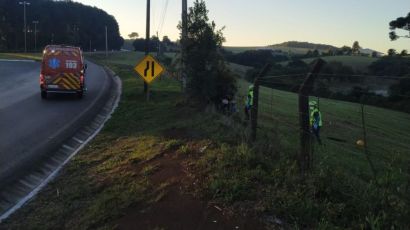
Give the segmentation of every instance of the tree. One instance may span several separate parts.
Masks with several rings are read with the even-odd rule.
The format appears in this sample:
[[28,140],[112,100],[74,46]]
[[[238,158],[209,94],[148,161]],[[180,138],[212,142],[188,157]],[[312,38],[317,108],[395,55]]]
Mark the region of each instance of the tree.
[[[31,32],[33,29],[31,21],[39,21],[37,28],[39,32],[37,34],[37,47],[43,47],[51,43],[58,44],[63,44],[79,46],[84,50],[89,50],[91,42],[92,49],[105,49],[105,26],[107,26],[108,44],[108,48],[117,50],[121,48],[123,44],[123,38],[120,36],[118,23],[115,18],[104,11],[95,7],[87,6],[77,2],[69,1],[30,0],[29,10],[26,15],[27,19],[27,24]],[[0,51],[18,51],[23,49],[24,45],[24,33],[21,31],[24,26],[22,15],[22,9],[17,0],[0,0]],[[27,33],[27,46],[30,51],[34,48],[34,33]]]
[[396,30],[396,29],[400,29],[405,30],[410,32],[410,13],[405,17],[400,17],[395,20],[391,21],[389,24],[391,32],[389,34],[390,39],[393,41],[393,40],[397,40],[398,38],[403,37],[410,38],[410,35],[402,36],[397,35]]
[[324,55],[329,56],[334,56],[335,55],[335,51],[332,49],[328,49],[326,53],[324,53]]
[[397,56],[389,57],[383,57],[381,58],[369,65],[368,69],[372,75],[387,76],[404,76],[409,75],[410,71],[410,60],[409,58],[405,58],[395,55]]
[[[228,95],[233,96],[236,92],[236,88],[235,79],[230,72],[225,63],[225,61],[220,52],[222,45],[225,40],[221,29],[217,30],[215,22],[209,22],[208,13],[204,0],[196,0],[193,7],[189,8],[188,18],[187,22],[188,28],[188,35],[186,41],[186,49],[187,51],[185,55],[187,76],[189,76],[187,80],[187,92],[189,96],[202,104],[210,102],[219,103],[221,98]],[[182,29],[180,23],[177,28]]]
[[4,15],[2,16],[0,16],[0,50],[4,50],[6,48],[7,42],[7,30],[6,26],[7,26],[6,22],[6,18],[2,9],[0,7],[0,15]]
[[139,35],[137,32],[133,32],[131,33],[127,36],[131,39],[136,39],[140,36]]
[[352,46],[352,53],[358,55],[356,54],[360,54],[360,50],[361,48],[358,41],[355,41]]
[[396,55],[397,54],[395,49],[389,49],[387,53],[389,54],[387,55],[391,57]]
[[312,54],[314,58],[315,57],[319,57],[320,56],[320,52],[316,49],[315,49]]
[[404,56],[403,57],[408,55],[408,51],[404,49],[404,50],[401,51],[400,56]]
[[375,51],[373,51],[371,55],[371,57],[376,58],[378,57],[378,53]]
[[352,53],[352,48],[347,46],[343,46],[341,49],[341,50],[344,56],[345,55],[351,55]]
[[172,44],[172,42],[169,38],[168,36],[163,36],[162,42],[166,45],[168,45]]

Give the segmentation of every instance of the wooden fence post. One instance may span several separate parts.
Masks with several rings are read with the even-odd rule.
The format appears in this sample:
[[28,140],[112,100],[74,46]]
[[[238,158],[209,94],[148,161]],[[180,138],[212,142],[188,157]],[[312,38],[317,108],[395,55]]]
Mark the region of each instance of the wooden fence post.
[[307,76],[304,81],[299,90],[299,114],[300,136],[300,146],[299,161],[299,165],[302,175],[305,175],[307,171],[311,168],[311,140],[309,118],[309,96],[313,89],[313,85],[317,75],[326,62],[319,58],[315,62],[311,72],[307,74]]
[[251,110],[251,139],[253,143],[256,139],[257,131],[258,108],[259,96],[259,88],[260,84],[259,79],[263,77],[269,71],[272,66],[271,64],[266,64],[262,70],[255,79],[254,81],[253,100],[253,104]]

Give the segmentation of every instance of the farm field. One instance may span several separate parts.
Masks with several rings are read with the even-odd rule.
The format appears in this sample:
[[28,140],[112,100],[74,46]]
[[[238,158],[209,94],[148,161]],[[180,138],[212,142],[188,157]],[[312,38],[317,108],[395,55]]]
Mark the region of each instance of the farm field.
[[[361,104],[311,97],[311,100],[319,101],[319,106],[325,123],[321,134],[324,145],[315,144],[313,159],[318,162],[325,160],[327,164],[343,169],[358,179],[368,180],[372,176],[363,147],[357,146],[356,142],[363,139]],[[364,109],[369,152],[371,159],[377,169],[383,172],[393,160],[398,168],[405,168],[410,159],[410,150],[408,142],[410,138],[410,114],[390,110],[366,105]],[[281,148],[290,154],[297,154],[299,143],[298,114],[298,94],[261,87],[260,93],[259,112],[258,122],[262,133],[277,133],[281,142]],[[241,101],[244,101],[249,83],[239,79]]]
[[[320,57],[327,62],[340,62],[344,64],[344,65],[351,66],[354,70],[362,72],[367,72],[368,70],[368,66],[374,62],[378,60],[378,58],[369,57],[357,56],[329,56],[325,57]],[[304,62],[309,63],[310,63],[316,59],[317,58],[306,58],[308,59],[303,59]]]

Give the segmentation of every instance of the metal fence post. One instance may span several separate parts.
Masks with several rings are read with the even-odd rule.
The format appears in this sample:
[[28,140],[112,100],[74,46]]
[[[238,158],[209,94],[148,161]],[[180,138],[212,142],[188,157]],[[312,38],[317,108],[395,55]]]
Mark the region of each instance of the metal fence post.
[[361,104],[361,109],[362,123],[363,137],[364,147],[364,152],[367,160],[369,164],[371,170],[375,179],[376,179],[376,170],[374,165],[370,157],[368,150],[368,142],[366,128],[365,116],[365,112],[364,108],[365,106],[362,102]]
[[255,79],[254,81],[253,104],[251,110],[251,139],[253,143],[256,139],[257,131],[258,108],[259,96],[259,85],[260,87],[259,79],[263,77],[269,71],[272,66],[271,64],[266,64],[265,66]]

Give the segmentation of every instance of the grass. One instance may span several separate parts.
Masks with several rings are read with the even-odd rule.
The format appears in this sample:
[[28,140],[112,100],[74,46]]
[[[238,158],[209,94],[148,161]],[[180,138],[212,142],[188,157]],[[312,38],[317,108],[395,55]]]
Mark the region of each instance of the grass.
[[233,63],[228,63],[229,68],[231,69],[233,73],[242,78],[244,78],[246,74],[247,71],[251,69],[252,69],[252,67],[241,65]]
[[239,53],[251,50],[264,49],[268,48],[266,47],[261,46],[255,47],[241,47],[227,46],[222,47],[228,51],[235,53]]
[[[153,96],[152,102],[146,102],[142,93],[142,81],[137,78],[132,70],[134,62],[138,58],[131,55],[125,56],[118,55],[112,58],[114,62],[111,66],[122,78],[124,89],[121,102],[115,113],[102,132],[77,156],[72,160],[56,180],[51,183],[31,202],[4,223],[4,229],[18,229],[28,227],[35,229],[59,229],[63,228],[78,229],[110,229],[114,227],[116,218],[123,214],[124,209],[132,205],[149,199],[147,192],[149,185],[142,174],[132,168],[139,163],[151,158],[165,150],[167,145],[173,144],[159,135],[161,125],[164,129],[173,125],[170,121],[178,117],[179,112],[176,108],[174,103],[179,96],[179,85],[171,80],[164,80],[158,81],[152,86]],[[104,59],[97,56],[96,61]],[[148,173],[149,167],[144,171]],[[162,116],[167,113],[167,117]]]
[[[271,186],[272,190],[265,188],[266,193],[260,199],[267,204],[263,207],[276,213],[280,213],[296,223],[298,227],[305,226],[319,228],[320,224],[311,220],[321,217],[332,228],[360,225],[364,228],[373,224],[377,224],[383,228],[394,226],[400,228],[409,224],[405,216],[410,203],[408,195],[410,172],[410,149],[407,142],[410,138],[410,114],[390,110],[371,106],[365,106],[365,118],[369,156],[376,169],[376,174],[373,173],[363,148],[355,143],[363,138],[362,117],[360,104],[320,98],[319,103],[324,121],[324,125],[321,135],[325,145],[314,144],[313,159],[314,168],[310,180],[302,182],[294,177],[294,168],[291,159],[297,158],[299,142],[298,115],[298,96],[292,93],[261,87],[258,122],[259,126],[258,135],[258,145],[264,145],[261,150],[269,154],[257,157],[258,147],[254,150],[248,150],[253,156],[243,162],[260,162],[252,167],[244,166],[242,171],[236,173],[245,177],[252,177],[255,181],[255,173],[259,174],[256,178],[265,182],[260,184]],[[233,191],[252,191],[255,185],[251,182],[247,182],[238,178],[234,175],[225,175],[219,182],[225,182],[234,179],[235,183],[239,182],[244,188],[231,190],[223,195],[224,199],[232,200]],[[241,94],[244,100],[248,83],[240,79],[239,84]],[[276,162],[281,159],[287,161],[284,166],[279,163],[266,163],[266,158]],[[272,168],[273,172],[264,170],[255,170],[255,167]],[[283,178],[283,183],[269,177]],[[339,220],[337,215],[344,215],[346,220]],[[222,186],[229,187],[226,183],[216,187],[220,190]],[[390,196],[395,197],[393,202],[388,200]],[[250,192],[238,196],[249,196]],[[294,204],[291,200],[300,200]],[[262,140],[269,140],[266,144]],[[233,160],[228,158],[225,162]],[[232,188],[240,186],[236,184]],[[274,177],[273,173],[278,172]]]
[[[332,164],[331,167],[340,167],[349,172],[356,177],[366,179],[370,178],[371,174],[363,149],[356,145],[357,140],[363,139],[363,134],[361,112],[361,108],[360,104],[320,98],[319,104],[324,120],[324,125],[322,133],[322,137],[325,141],[325,146],[316,146],[315,153],[315,159],[327,159],[327,163]],[[391,159],[395,157],[400,157],[398,167],[405,168],[406,163],[410,161],[410,151],[405,140],[410,140],[410,116],[409,114],[371,106],[365,106],[365,117],[369,151],[375,163],[381,171],[385,170]],[[260,95],[261,99],[260,105],[259,122],[260,126],[267,130],[275,129],[282,137],[284,148],[288,151],[293,152],[297,152],[299,143],[298,128],[298,98],[297,94],[261,87]],[[247,83],[240,80],[241,92],[246,92]],[[317,98],[311,98],[311,100],[317,100]],[[340,142],[331,139],[341,140]]]
[[[298,132],[297,95],[290,93],[261,87],[260,96],[258,142],[249,145],[249,125],[243,122],[240,113],[227,117],[216,114],[211,108],[199,110],[182,96],[179,83],[167,77],[157,81],[151,86],[152,100],[146,103],[142,90],[142,82],[132,70],[141,53],[125,52],[111,55],[107,61],[103,53],[90,56],[97,62],[106,64],[120,76],[123,82],[123,95],[118,108],[101,133],[69,163],[62,173],[33,200],[0,226],[9,229],[31,228],[52,229],[70,228],[77,229],[112,229],[130,207],[144,207],[164,197],[164,193],[155,193],[147,177],[156,171],[161,165],[140,165],[166,152],[172,152],[191,157],[195,167],[192,173],[198,183],[195,189],[204,199],[213,200],[225,206],[238,208],[244,212],[257,212],[261,217],[269,219],[280,218],[285,228],[340,229],[353,228],[364,229],[369,226],[401,226],[408,221],[409,202],[406,198],[406,182],[410,178],[408,166],[410,159],[408,144],[410,137],[410,115],[370,106],[365,107],[366,123],[370,156],[377,169],[377,182],[374,178],[362,149],[355,144],[362,136],[360,105],[332,100],[320,99],[320,107],[325,121],[322,135],[325,145],[314,147],[314,169],[310,177],[301,180],[294,160],[298,151]],[[240,112],[249,85],[244,80],[238,79],[238,99]]]
[[42,53],[0,53],[0,59],[21,59],[32,60],[41,61],[42,59]]
[[[208,134],[215,133],[212,137],[216,141],[224,141],[218,134],[221,130],[219,123],[213,123],[220,117],[213,113],[204,114],[195,107],[187,106],[180,89],[180,84],[176,81],[167,77],[157,80],[150,86],[151,100],[147,103],[143,93],[143,83],[133,70],[135,63],[143,54],[132,52],[122,52],[124,53],[110,54],[108,61],[103,54],[92,54],[87,56],[96,62],[106,64],[120,76],[123,83],[123,91],[121,100],[117,109],[100,134],[67,165],[57,178],[44,189],[29,203],[0,225],[0,228],[11,229],[21,229],[29,226],[33,229],[111,229],[116,227],[120,218],[125,215],[128,208],[138,206],[145,207],[158,199],[157,188],[147,180],[147,176],[155,172],[159,165],[146,165],[141,169],[141,163],[147,162],[165,152],[171,151],[185,155],[191,155],[201,143],[208,143]],[[187,145],[186,138],[197,140],[193,146]]]

